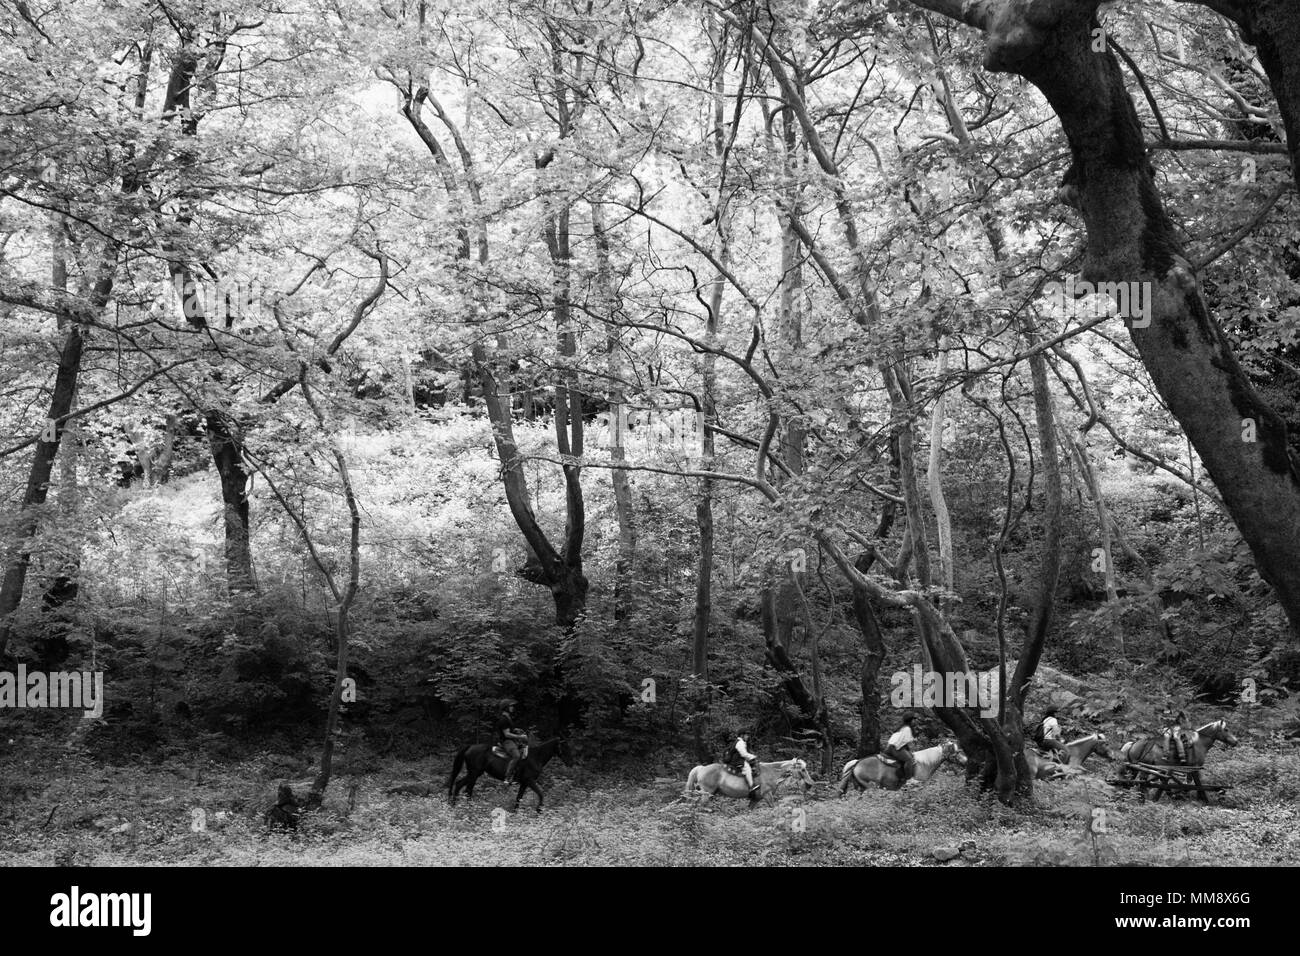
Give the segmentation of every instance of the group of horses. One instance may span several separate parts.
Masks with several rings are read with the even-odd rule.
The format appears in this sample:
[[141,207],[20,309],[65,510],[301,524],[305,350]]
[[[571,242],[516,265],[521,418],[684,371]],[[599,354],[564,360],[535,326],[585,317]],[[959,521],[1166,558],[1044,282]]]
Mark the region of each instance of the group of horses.
[[[1180,760],[1171,741],[1167,745],[1163,735],[1140,737],[1123,745],[1118,752],[1126,764],[1121,773],[1145,782],[1153,774],[1143,766],[1186,769],[1198,784],[1206,755],[1216,741],[1235,747],[1238,741],[1221,718],[1190,731],[1186,738],[1184,759]],[[1024,748],[1025,759],[1036,780],[1050,780],[1084,773],[1084,762],[1094,754],[1106,760],[1115,760],[1103,733],[1092,733],[1062,745],[1055,754],[1043,754],[1031,747]],[[851,785],[861,792],[874,782],[880,789],[897,790],[904,786],[898,762],[878,754],[848,761],[841,770],[838,786],[839,796],[845,796]],[[706,802],[715,794],[744,799],[750,790],[744,778],[729,770],[723,763],[696,766],[689,774],[684,795]],[[798,759],[759,763],[759,793],[773,800],[787,784],[797,784],[806,792],[814,784],[804,760]],[[968,762],[955,740],[950,740],[915,753],[913,772],[906,783],[924,784],[950,757],[963,767]]]
[[[1190,731],[1186,738],[1184,759],[1180,760],[1173,743],[1162,735],[1144,736],[1123,745],[1118,752],[1126,763],[1122,773],[1143,782],[1152,775],[1143,766],[1186,769],[1199,784],[1199,770],[1214,742],[1236,747],[1238,741],[1221,718]],[[1025,758],[1036,780],[1049,780],[1084,773],[1084,762],[1093,754],[1113,761],[1104,733],[1093,733],[1064,744],[1055,755],[1046,755],[1026,746]],[[462,791],[471,799],[476,782],[484,774],[504,782],[509,759],[491,744],[463,746],[455,755],[447,789],[452,806]],[[742,799],[750,796],[748,781],[721,762],[695,766],[688,775],[684,795],[705,802],[716,794]],[[520,785],[513,805],[516,810],[528,789],[537,794],[537,812],[541,812],[544,796],[538,781],[546,764],[556,755],[568,766],[573,758],[564,739],[554,738],[528,748],[516,767],[515,780]],[[898,763],[878,754],[848,761],[842,768],[837,789],[842,797],[852,785],[860,792],[873,783],[882,789],[897,790],[903,786]],[[806,793],[815,783],[803,758],[757,763],[759,795],[773,801],[781,790],[793,784]],[[968,760],[952,739],[914,753],[914,770],[907,783],[924,784],[950,757],[963,767]]]

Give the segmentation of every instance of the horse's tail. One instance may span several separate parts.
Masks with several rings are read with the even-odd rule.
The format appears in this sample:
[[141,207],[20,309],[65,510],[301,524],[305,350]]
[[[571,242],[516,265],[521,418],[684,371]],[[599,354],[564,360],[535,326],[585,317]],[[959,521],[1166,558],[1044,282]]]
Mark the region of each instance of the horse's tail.
[[699,775],[702,765],[698,765],[689,772],[683,795],[688,796],[692,794],[697,788],[702,789],[699,780]]
[[452,796],[452,790],[455,782],[465,762],[466,753],[469,748],[469,744],[460,748],[455,755],[452,769],[447,784],[449,796]]
[[855,759],[848,761],[844,766],[838,778],[842,780],[850,774],[855,766],[859,762],[859,758],[855,758]]

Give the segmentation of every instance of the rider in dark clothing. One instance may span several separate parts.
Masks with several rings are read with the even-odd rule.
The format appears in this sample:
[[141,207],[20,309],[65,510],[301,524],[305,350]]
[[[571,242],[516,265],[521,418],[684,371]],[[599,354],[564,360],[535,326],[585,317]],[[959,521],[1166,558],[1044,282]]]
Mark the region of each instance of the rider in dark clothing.
[[1186,717],[1184,712],[1180,710],[1172,719],[1172,723],[1163,733],[1163,745],[1166,753],[1177,763],[1184,764],[1188,763],[1187,748],[1188,741],[1183,726],[1186,722]]
[[509,783],[516,768],[522,753],[521,748],[527,744],[527,734],[515,727],[515,719],[507,706],[500,714],[493,725],[498,737],[498,743],[509,758],[505,773],[504,780]]

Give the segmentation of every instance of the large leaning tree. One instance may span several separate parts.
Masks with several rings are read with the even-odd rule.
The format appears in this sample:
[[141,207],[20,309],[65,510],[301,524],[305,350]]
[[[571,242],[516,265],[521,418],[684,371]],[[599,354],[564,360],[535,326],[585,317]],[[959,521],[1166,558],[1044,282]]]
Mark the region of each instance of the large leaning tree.
[[[1185,430],[1253,554],[1262,577],[1271,584],[1295,631],[1300,632],[1300,468],[1289,450],[1285,420],[1260,398],[1207,306],[1196,273],[1181,244],[1157,188],[1138,116],[1124,81],[1119,60],[1098,19],[1099,0],[910,0],[911,6],[937,12],[985,33],[984,68],[1021,76],[1040,90],[1062,123],[1074,159],[1071,175],[1087,236],[1082,279],[1098,282],[1144,283],[1151,292],[1151,322],[1131,326],[1130,336],[1158,391]],[[1300,66],[1294,54],[1300,36],[1300,5],[1285,0],[1202,3],[1235,21],[1259,53],[1283,112],[1294,170],[1300,149]]]

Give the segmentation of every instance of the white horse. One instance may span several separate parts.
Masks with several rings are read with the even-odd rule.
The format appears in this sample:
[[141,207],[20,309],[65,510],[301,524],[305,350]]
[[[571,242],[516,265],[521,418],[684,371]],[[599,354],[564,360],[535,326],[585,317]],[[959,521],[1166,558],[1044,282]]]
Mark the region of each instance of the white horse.
[[1092,733],[1060,747],[1067,755],[1066,763],[1059,763],[1029,747],[1025,749],[1026,761],[1035,779],[1048,780],[1063,776],[1072,776],[1083,772],[1083,763],[1093,752],[1107,760],[1114,759],[1108,749],[1105,735],[1100,733]]
[[[841,772],[840,795],[845,795],[851,782],[862,791],[872,782],[885,789],[896,790],[902,786],[897,763],[885,763],[879,755],[848,761]],[[965,765],[966,759],[955,740],[948,740],[940,745],[919,751],[914,754],[915,767],[911,779],[921,783],[929,779],[948,757],[955,757],[960,764]]]
[[[709,798],[718,793],[735,798],[747,798],[750,792],[748,783],[744,777],[729,771],[723,762],[704,765],[698,765],[690,771],[683,796],[699,795],[701,803],[707,802]],[[794,781],[802,785],[805,791],[811,787],[813,783],[804,760],[796,758],[791,760],[758,763],[758,780],[760,797],[771,802],[784,783]]]

